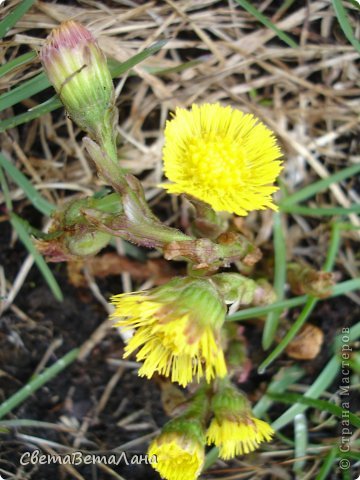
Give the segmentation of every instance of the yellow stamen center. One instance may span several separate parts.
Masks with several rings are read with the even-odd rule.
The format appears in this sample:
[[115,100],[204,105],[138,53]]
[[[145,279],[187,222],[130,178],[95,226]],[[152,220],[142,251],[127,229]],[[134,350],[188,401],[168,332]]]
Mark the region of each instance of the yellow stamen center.
[[187,165],[186,175],[189,181],[198,183],[209,187],[218,189],[238,185],[246,180],[246,162],[243,150],[233,139],[225,135],[221,136],[217,134],[208,133],[200,137],[195,137],[191,139],[184,150],[184,165]]

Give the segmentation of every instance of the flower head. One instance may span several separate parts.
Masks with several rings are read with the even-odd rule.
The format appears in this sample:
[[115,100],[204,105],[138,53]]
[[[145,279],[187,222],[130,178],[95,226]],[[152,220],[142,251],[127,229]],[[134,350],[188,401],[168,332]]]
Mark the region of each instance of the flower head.
[[164,478],[168,480],[195,480],[199,475],[202,469],[205,455],[204,453],[205,439],[200,422],[194,419],[190,421],[179,419],[175,419],[167,424],[160,435],[151,443],[148,452],[149,458],[156,456],[157,462],[151,464],[160,474]]
[[247,399],[239,392],[230,386],[221,390],[213,397],[212,404],[212,408],[214,416],[207,431],[207,439],[208,445],[214,443],[219,449],[219,453],[220,457],[226,460],[234,457],[238,455],[243,455],[251,452],[258,448],[260,444],[265,441],[270,441],[274,432],[270,425],[265,422],[254,417],[249,406]]
[[173,119],[167,122],[165,130],[165,144],[163,152],[165,174],[172,183],[161,185],[171,193],[186,193],[209,204],[217,211],[226,211],[240,215],[246,215],[249,211],[270,208],[276,210],[270,195],[279,188],[272,185],[282,169],[280,160],[281,153],[272,132],[252,115],[233,109],[229,106],[223,107],[219,104],[205,104],[201,106],[193,104],[191,111],[177,108]]
[[113,105],[114,99],[114,92],[112,80],[105,57],[92,34],[82,25],[74,21],[66,21],[52,31],[40,52],[40,57],[47,75],[72,119],[83,129],[94,137],[105,136],[105,131],[111,128],[116,115]]
[[167,377],[183,386],[193,381],[194,376],[198,382],[204,375],[208,383],[215,377],[224,377],[226,373],[226,367],[223,352],[220,343],[220,330],[225,318],[226,308],[214,286],[206,279],[176,278],[165,285],[152,290],[128,294],[122,294],[112,297],[112,302],[116,308],[112,316],[117,322],[117,326],[137,329],[125,349],[125,358],[139,348],[135,359],[144,362],[138,374],[150,378],[156,372]]

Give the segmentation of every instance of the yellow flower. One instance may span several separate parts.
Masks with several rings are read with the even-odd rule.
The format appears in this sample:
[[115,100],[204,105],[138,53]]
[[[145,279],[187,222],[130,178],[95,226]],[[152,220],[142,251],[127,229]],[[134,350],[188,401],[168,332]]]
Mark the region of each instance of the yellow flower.
[[214,416],[207,431],[207,441],[208,445],[214,443],[219,449],[219,456],[225,460],[230,459],[238,455],[248,454],[258,448],[260,444],[265,441],[270,441],[274,433],[272,427],[265,422],[254,417],[251,411],[248,400],[230,383],[228,379],[219,382],[218,391],[212,399],[211,406]]
[[149,457],[156,456],[157,462],[150,465],[164,478],[168,480],[195,480],[200,475],[204,461],[204,445],[195,438],[184,433],[176,432],[165,432],[155,439],[150,446],[148,452]]
[[195,378],[198,382],[204,376],[209,383],[214,377],[223,377],[227,374],[224,356],[220,343],[220,330],[225,320],[226,308],[217,291],[210,281],[204,279],[176,278],[165,285],[152,290],[128,294],[123,294],[112,296],[112,302],[116,308],[112,318],[117,320],[116,326],[128,329],[136,329],[135,333],[126,346],[124,358],[137,350],[136,360],[145,362],[139,371],[139,375],[151,378],[155,372],[170,378],[184,387]]
[[220,457],[226,460],[234,457],[238,455],[248,454],[258,448],[260,443],[264,441],[270,441],[274,432],[270,425],[263,421],[250,416],[243,419],[224,419],[220,421],[215,418],[212,420],[207,432],[208,445],[214,443],[219,449],[219,453]]
[[269,208],[277,210],[270,197],[278,188],[272,185],[282,169],[280,158],[281,153],[271,130],[252,115],[233,109],[229,106],[223,107],[219,104],[206,104],[199,106],[193,104],[191,111],[177,108],[173,119],[167,122],[165,130],[165,143],[163,153],[165,174],[172,183],[162,185],[169,193],[185,193],[210,204],[215,211],[226,211],[240,215],[246,215],[249,211]]

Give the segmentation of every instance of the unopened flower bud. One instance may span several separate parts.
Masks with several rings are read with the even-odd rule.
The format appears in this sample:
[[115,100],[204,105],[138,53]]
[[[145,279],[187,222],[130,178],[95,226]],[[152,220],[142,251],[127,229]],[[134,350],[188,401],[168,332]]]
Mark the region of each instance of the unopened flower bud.
[[110,140],[117,114],[114,104],[114,90],[111,75],[104,55],[90,31],[80,24],[74,21],[66,21],[51,32],[40,53],[40,57],[47,75],[72,119],[94,139],[105,144]]
[[334,274],[330,272],[318,271],[304,264],[290,263],[287,270],[287,278],[292,291],[298,295],[309,294],[319,298],[325,298],[329,296],[335,283],[334,278]]

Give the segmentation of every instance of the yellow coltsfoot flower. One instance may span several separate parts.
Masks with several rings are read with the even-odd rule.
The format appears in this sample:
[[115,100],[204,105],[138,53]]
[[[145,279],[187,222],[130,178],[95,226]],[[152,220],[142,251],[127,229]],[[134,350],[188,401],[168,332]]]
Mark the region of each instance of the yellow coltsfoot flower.
[[220,342],[220,330],[225,320],[226,308],[217,291],[210,281],[206,279],[177,278],[172,280],[167,284],[151,290],[113,296],[111,300],[116,308],[111,317],[117,320],[116,326],[128,329],[136,329],[135,333],[126,346],[124,358],[128,356],[137,350],[136,359],[144,362],[138,374],[150,378],[156,372],[184,386],[196,379],[198,381],[204,377],[208,383],[216,377],[224,377],[227,373],[223,351]]
[[207,441],[208,445],[215,444],[219,449],[219,456],[226,460],[233,458],[238,455],[248,454],[258,448],[261,443],[265,441],[270,441],[274,433],[270,425],[265,422],[254,417],[252,413],[248,402],[246,398],[232,386],[229,384],[227,387],[220,389],[218,393],[213,397],[211,406],[214,416],[207,431]]
[[219,104],[205,104],[200,106],[193,104],[191,110],[177,108],[173,119],[167,122],[165,130],[165,142],[163,153],[165,175],[173,183],[161,185],[170,193],[185,193],[210,204],[215,211],[225,211],[245,216],[249,211],[269,208],[276,210],[277,208],[272,201],[271,196],[278,188],[273,185],[282,168],[280,159],[281,152],[272,131],[251,114],[246,114],[229,106],[224,107]]
[[167,424],[164,428],[162,433],[151,443],[148,452],[149,457],[158,459],[150,465],[165,479],[170,480],[196,480],[200,474],[204,463],[205,453],[205,439],[200,422],[194,419],[190,421],[179,419],[175,419]]

